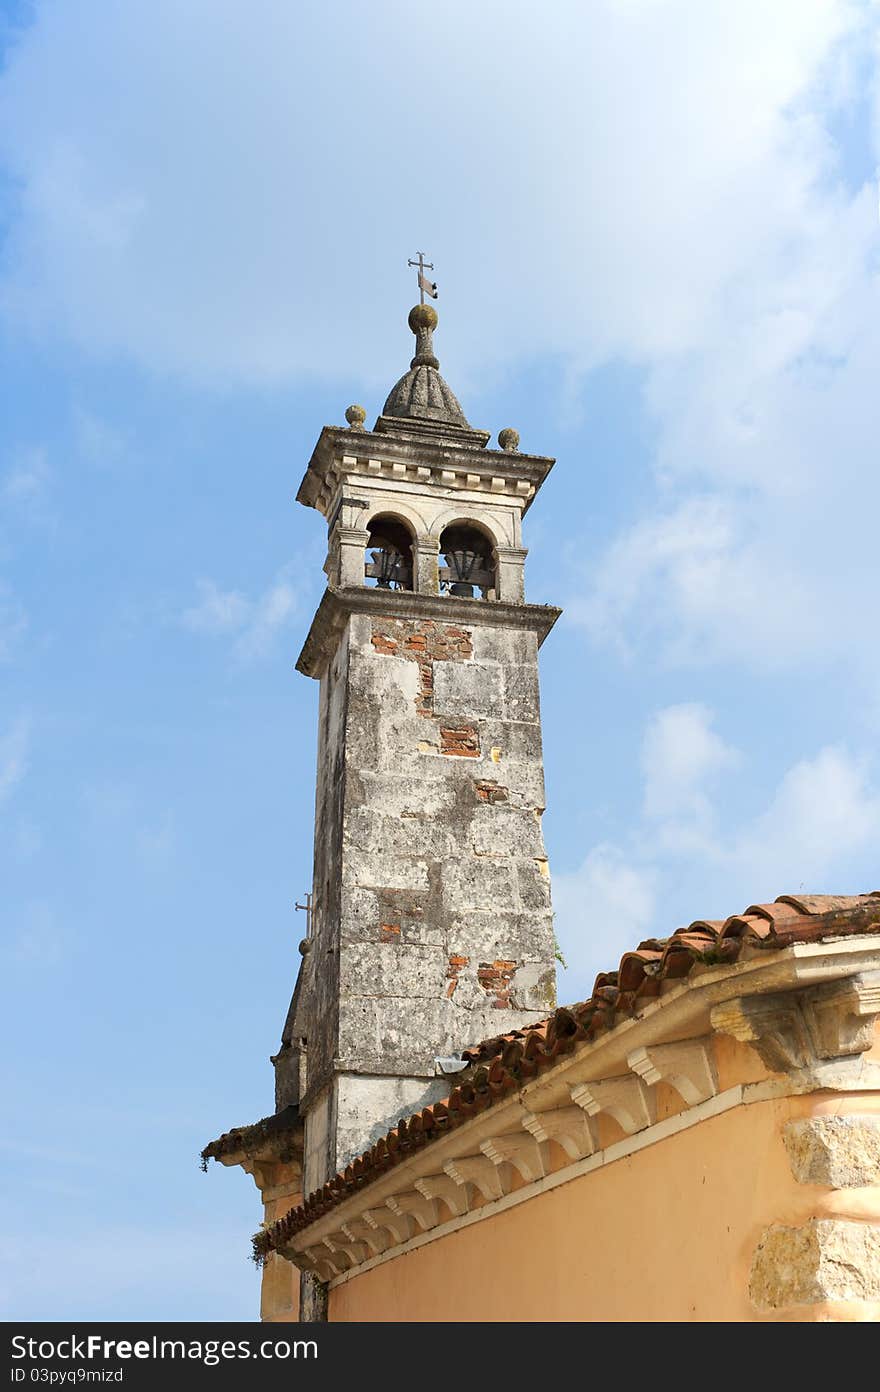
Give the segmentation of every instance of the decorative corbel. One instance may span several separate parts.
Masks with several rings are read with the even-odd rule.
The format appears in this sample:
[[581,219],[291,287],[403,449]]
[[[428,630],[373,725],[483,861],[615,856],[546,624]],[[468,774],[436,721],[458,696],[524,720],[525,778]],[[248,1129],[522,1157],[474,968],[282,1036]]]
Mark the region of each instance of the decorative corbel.
[[678,1093],[686,1104],[693,1106],[717,1095],[718,1085],[711,1048],[711,1038],[707,1037],[645,1047],[633,1051],[627,1058],[628,1065],[650,1087],[663,1080]]
[[320,1281],[325,1282],[332,1280],[334,1276],[341,1275],[347,1268],[344,1260],[334,1261],[326,1248],[322,1246],[318,1248],[307,1248],[301,1255],[307,1263],[307,1267]]
[[801,999],[801,1007],[814,1052],[819,1059],[839,1058],[864,1053],[873,1045],[875,1020],[880,1012],[880,972],[863,973],[839,980],[821,984],[804,993]]
[[615,1119],[627,1135],[632,1135],[651,1125],[655,1117],[655,1097],[645,1086],[639,1077],[627,1074],[600,1081],[593,1081],[571,1087],[570,1092],[573,1101],[591,1116],[607,1113]]
[[880,1012],[880,972],[860,973],[803,990],[740,998],[716,1006],[710,1015],[713,1028],[752,1045],[772,1072],[794,1072],[819,1066],[826,1061],[853,1059],[866,1052],[873,1043],[875,1022]]
[[811,1050],[804,1019],[799,1008],[797,993],[789,992],[736,998],[715,1006],[710,1015],[712,1029],[753,1046],[769,1070],[773,1072],[788,1072],[804,1068],[811,1061]]
[[367,1246],[364,1242],[352,1239],[343,1226],[329,1235],[323,1242],[333,1254],[342,1254],[354,1266],[359,1265],[369,1255]]
[[379,1255],[391,1245],[386,1230],[372,1227],[362,1219],[353,1219],[341,1225],[342,1231],[350,1237],[353,1242],[364,1242],[369,1248],[372,1255]]
[[438,1216],[435,1202],[414,1189],[391,1197],[385,1202],[394,1214],[401,1216],[412,1216],[422,1231],[427,1231],[436,1226],[438,1222]]
[[445,1172],[459,1185],[464,1186],[469,1183],[473,1184],[488,1202],[501,1198],[504,1192],[498,1167],[486,1156],[481,1154],[456,1158],[454,1161],[448,1161],[444,1166]]
[[298,1193],[301,1185],[302,1165],[294,1158],[283,1160],[277,1156],[235,1154],[218,1157],[223,1165],[237,1165],[252,1177],[264,1202]]
[[582,1107],[574,1105],[535,1113],[527,1112],[523,1119],[523,1126],[540,1142],[555,1141],[573,1161],[592,1155],[597,1147],[588,1114]]
[[277,1255],[302,1270],[313,1270],[314,1263],[307,1251],[296,1250],[292,1246],[280,1244],[276,1249]]
[[441,1200],[454,1216],[461,1216],[468,1211],[467,1188],[454,1180],[447,1173],[442,1173],[414,1180],[414,1188],[428,1199]]
[[372,1228],[387,1230],[397,1244],[407,1242],[411,1235],[411,1224],[407,1215],[394,1213],[386,1207],[372,1210],[365,1210],[362,1216],[365,1222]]
[[482,1142],[480,1148],[496,1167],[506,1162],[512,1165],[526,1182],[531,1182],[543,1177],[546,1172],[540,1145],[534,1135],[524,1135],[520,1133],[512,1133],[493,1138]]

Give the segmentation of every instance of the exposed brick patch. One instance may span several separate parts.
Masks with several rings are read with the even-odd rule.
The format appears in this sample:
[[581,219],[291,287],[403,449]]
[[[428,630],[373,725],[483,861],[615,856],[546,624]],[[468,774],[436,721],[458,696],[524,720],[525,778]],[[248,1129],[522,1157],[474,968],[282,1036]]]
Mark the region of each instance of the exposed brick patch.
[[508,789],[500,785],[494,780],[475,780],[475,790],[479,799],[491,805],[508,800]]
[[431,620],[412,620],[388,619],[373,621],[371,639],[376,652],[385,655],[393,655],[417,662],[419,666],[419,689],[415,703],[418,713],[430,717],[433,713],[433,661],[466,661],[474,655],[470,631],[450,625],[444,625]]
[[419,662],[419,691],[416,698],[416,708],[419,714],[429,716],[433,714],[433,695],[434,691],[433,674],[433,664],[427,661]]
[[385,942],[399,942],[401,935],[401,928],[399,924],[394,924],[382,923],[380,926],[380,939]]
[[454,994],[458,983],[458,977],[461,970],[469,964],[469,957],[460,955],[452,954],[448,959],[447,979],[448,983],[446,993],[447,998],[451,998]]
[[488,963],[479,963],[477,974],[478,982],[486,993],[495,997],[491,1005],[496,1008],[509,1008],[512,979],[516,968],[517,962],[503,959]]
[[480,757],[480,746],[478,729],[473,724],[462,723],[454,725],[441,726],[439,731],[440,737],[440,754],[476,758]]

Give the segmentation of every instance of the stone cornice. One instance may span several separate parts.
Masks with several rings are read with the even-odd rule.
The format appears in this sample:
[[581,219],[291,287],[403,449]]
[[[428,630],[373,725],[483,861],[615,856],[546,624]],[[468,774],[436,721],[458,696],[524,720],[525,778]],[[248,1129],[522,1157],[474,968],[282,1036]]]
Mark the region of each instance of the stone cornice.
[[297,671],[319,679],[336,647],[350,614],[360,613],[381,617],[412,619],[428,619],[457,625],[530,629],[537,633],[539,647],[563,611],[555,606],[519,604],[353,586],[341,588],[329,586],[323,596],[296,664]]
[[379,478],[386,472],[391,477],[424,484],[431,481],[446,486],[457,486],[494,495],[509,493],[518,498],[525,512],[556,461],[550,457],[481,448],[455,443],[446,438],[440,440],[327,426],[322,430],[296,496],[300,503],[327,512],[337,491],[338,478],[352,472]]

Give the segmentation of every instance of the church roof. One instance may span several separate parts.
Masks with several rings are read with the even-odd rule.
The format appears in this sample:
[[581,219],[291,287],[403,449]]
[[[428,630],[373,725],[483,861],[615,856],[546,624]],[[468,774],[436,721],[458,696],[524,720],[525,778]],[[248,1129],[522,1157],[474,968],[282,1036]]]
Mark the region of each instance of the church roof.
[[803,944],[880,932],[880,891],[858,896],[800,895],[779,897],[774,903],[754,905],[724,921],[698,920],[663,939],[647,939],[621,957],[617,970],[598,975],[589,999],[558,1010],[539,1023],[482,1041],[462,1053],[469,1066],[448,1097],[406,1118],[286,1216],[254,1237],[254,1255],[259,1261],[349,1197],[416,1152],[505,1098],[562,1058],[623,1024],[699,966],[706,972],[732,965],[746,952],[778,951]]
[[410,369],[393,387],[384,405],[382,414],[387,417],[416,418],[435,420],[468,429],[468,424],[458,400],[438,371],[426,365],[419,365]]
[[[458,399],[439,372],[439,364],[420,358],[418,353],[407,372],[399,379],[387,397],[382,413],[384,417],[431,420],[466,429],[470,429]],[[428,310],[429,306],[419,307]]]

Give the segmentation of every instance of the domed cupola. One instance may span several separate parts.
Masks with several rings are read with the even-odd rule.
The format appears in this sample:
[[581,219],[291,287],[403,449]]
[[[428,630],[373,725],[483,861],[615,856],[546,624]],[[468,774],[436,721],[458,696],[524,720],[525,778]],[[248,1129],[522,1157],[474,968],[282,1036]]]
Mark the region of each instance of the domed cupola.
[[479,448],[485,447],[489,434],[471,428],[455,395],[440,373],[438,360],[433,350],[433,331],[437,327],[438,317],[433,306],[422,303],[413,307],[408,316],[408,324],[416,339],[416,351],[408,371],[396,383],[389,394],[374,429],[380,433],[429,435],[435,438],[449,436],[459,443]]
[[432,334],[438,323],[438,315],[432,306],[420,303],[411,310],[408,319],[409,326],[416,337],[416,352],[408,371],[393,387],[385,403],[382,414],[387,417],[418,418],[437,421],[467,429],[469,426],[458,400],[439,372],[439,363],[433,351]]

